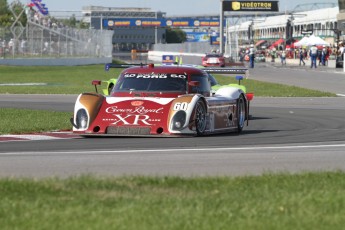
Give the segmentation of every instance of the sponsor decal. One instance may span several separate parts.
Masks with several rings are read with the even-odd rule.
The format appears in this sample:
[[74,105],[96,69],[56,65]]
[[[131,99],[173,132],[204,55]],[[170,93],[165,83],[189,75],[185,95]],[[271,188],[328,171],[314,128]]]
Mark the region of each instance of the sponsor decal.
[[114,24],[114,26],[130,26],[130,21],[115,21]]
[[188,103],[186,102],[178,102],[174,104],[173,110],[175,111],[184,110],[182,111],[187,111],[188,107]]
[[110,20],[108,22],[108,26],[110,27],[114,26],[114,21]]
[[[113,118],[103,119],[103,121],[113,122],[111,123],[114,125],[152,125],[151,121],[152,122],[159,122],[162,120],[155,118],[156,119],[151,119],[150,114],[159,114],[163,113],[163,107],[153,109],[145,108],[144,106],[140,106],[133,108],[119,108],[116,106],[111,106],[106,109],[105,112],[114,116]],[[139,104],[144,102],[143,101],[132,101]]]
[[172,25],[173,26],[189,26],[189,22],[187,21],[174,21]]
[[144,114],[151,113],[158,114],[163,113],[163,107],[155,109],[150,109],[143,107],[145,106],[140,106],[133,108],[119,108],[116,106],[111,106],[106,109],[105,112],[109,114],[119,113],[136,114]]
[[147,121],[151,118],[150,117],[149,115],[134,115],[128,114],[130,115],[123,116],[119,114],[114,114],[115,118],[116,116],[115,122],[111,123],[115,125],[119,123],[120,123],[124,125],[138,125],[142,124],[147,125],[153,125]]
[[275,12],[279,11],[278,6],[278,1],[223,1],[223,10],[226,11],[275,11]]
[[174,56],[172,55],[162,55],[162,63],[174,63]]
[[166,23],[167,26],[172,26],[173,23],[172,20],[167,20]]
[[125,73],[124,76],[124,78],[140,78],[147,79],[158,78],[162,79],[170,77],[171,78],[179,78],[186,79],[187,77],[187,75],[183,74],[174,74],[156,73],[149,73],[145,74],[139,73]]
[[159,21],[142,21],[142,26],[161,26],[161,22]]
[[133,106],[140,106],[145,102],[143,101],[132,101],[131,104]]
[[200,21],[199,20],[195,20],[194,22],[194,26],[200,26]]

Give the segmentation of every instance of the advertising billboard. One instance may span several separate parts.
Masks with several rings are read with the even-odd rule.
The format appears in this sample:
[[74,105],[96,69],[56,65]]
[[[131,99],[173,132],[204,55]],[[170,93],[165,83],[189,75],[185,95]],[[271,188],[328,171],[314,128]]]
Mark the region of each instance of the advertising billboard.
[[217,27],[221,26],[219,20],[215,19],[170,19],[164,18],[160,19],[150,18],[114,18],[112,19],[103,19],[103,28],[114,27]]
[[223,1],[223,11],[266,11],[277,12],[279,11],[278,6],[278,1]]
[[208,42],[210,39],[210,37],[208,33],[204,32],[186,32],[187,38],[186,42]]

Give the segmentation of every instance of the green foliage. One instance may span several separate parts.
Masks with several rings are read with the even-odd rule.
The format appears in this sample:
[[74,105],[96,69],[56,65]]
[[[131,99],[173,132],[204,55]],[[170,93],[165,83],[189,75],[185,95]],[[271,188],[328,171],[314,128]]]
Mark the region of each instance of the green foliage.
[[186,41],[187,39],[186,33],[183,30],[176,28],[173,29],[169,28],[167,29],[166,30],[166,42],[169,43],[182,43]]
[[[21,13],[21,16],[19,20],[21,24],[25,27],[27,22],[27,17],[25,13],[24,11],[23,13],[24,8],[23,4],[19,3],[15,3],[13,6],[13,9],[17,16],[19,16]],[[16,24],[19,25],[19,24],[20,23]]]
[[61,19],[61,22],[65,25],[69,27],[75,28],[77,25],[77,21],[75,16],[74,14],[68,19]]
[[11,26],[11,21],[12,15],[8,7],[7,0],[0,0],[0,27],[6,27]]
[[0,15],[1,15],[9,13],[8,4],[7,5],[7,0],[0,0]]
[[[8,0],[0,0],[0,27],[9,27],[13,24],[15,19],[12,13],[9,8],[7,1]],[[17,16],[18,14],[18,17],[23,10],[24,5],[19,2],[14,2],[13,5],[13,9]],[[27,21],[27,18],[25,13],[23,13],[20,18],[20,20],[19,20],[22,25],[25,26]]]

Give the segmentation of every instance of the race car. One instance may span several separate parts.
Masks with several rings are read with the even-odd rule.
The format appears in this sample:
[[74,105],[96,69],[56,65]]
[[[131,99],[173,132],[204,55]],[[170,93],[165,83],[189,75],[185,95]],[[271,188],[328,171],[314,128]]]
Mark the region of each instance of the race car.
[[[97,86],[101,84],[100,80],[95,80],[91,83],[96,86],[96,93],[83,93],[78,96],[75,104],[74,115],[71,119],[74,133],[84,136],[155,136],[159,137],[174,136],[199,136],[229,132],[241,132],[248,120],[249,114],[249,101],[253,98],[253,94],[245,93],[242,87],[237,85],[220,87],[213,93],[209,76],[206,71],[195,67],[177,66],[157,66],[150,64],[139,66],[130,67],[123,70],[109,96],[104,95],[97,92]],[[244,79],[241,75],[238,80]]]
[[214,53],[210,53],[212,54],[207,54],[203,57],[202,58],[202,66],[207,67],[215,66],[218,67],[224,67],[225,65],[225,59],[223,55],[222,54]]

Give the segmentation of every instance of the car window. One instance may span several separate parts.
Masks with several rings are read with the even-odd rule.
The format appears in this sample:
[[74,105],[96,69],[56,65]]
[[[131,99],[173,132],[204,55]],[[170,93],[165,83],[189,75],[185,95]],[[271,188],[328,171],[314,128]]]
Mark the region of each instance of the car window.
[[208,76],[211,86],[214,86],[218,84],[217,80],[214,78],[214,76],[208,73],[207,72]]
[[201,84],[199,86],[191,87],[190,92],[193,93],[198,93],[202,94],[206,96],[208,96],[210,95],[211,85],[208,75],[206,73],[203,75],[191,75],[190,80],[193,81],[197,81]]
[[120,78],[117,83],[115,87],[114,91],[170,91],[187,92],[187,75],[183,74],[170,74],[162,73],[164,74],[154,73],[143,74],[139,73],[124,73]]
[[221,56],[218,54],[209,54],[205,56],[208,58],[215,57],[219,58]]

